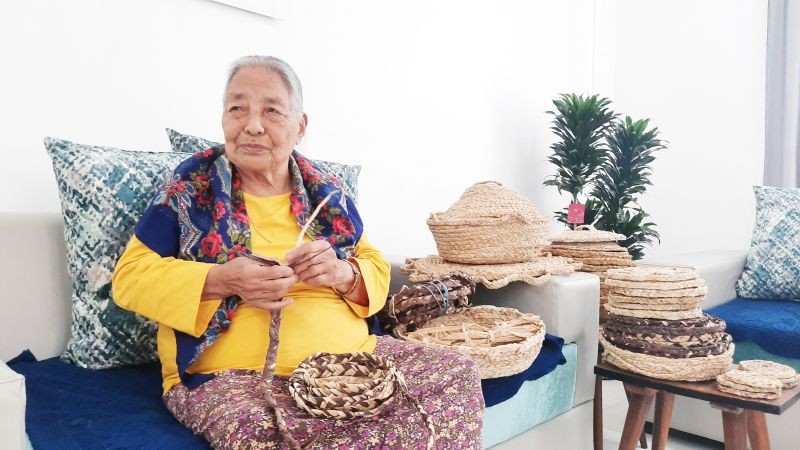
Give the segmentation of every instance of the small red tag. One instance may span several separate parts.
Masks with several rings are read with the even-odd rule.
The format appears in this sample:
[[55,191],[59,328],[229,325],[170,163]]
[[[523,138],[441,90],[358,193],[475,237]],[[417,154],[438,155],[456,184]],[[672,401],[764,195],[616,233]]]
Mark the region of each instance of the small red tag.
[[567,223],[579,225],[584,223],[585,207],[583,204],[575,203],[571,203],[568,208]]

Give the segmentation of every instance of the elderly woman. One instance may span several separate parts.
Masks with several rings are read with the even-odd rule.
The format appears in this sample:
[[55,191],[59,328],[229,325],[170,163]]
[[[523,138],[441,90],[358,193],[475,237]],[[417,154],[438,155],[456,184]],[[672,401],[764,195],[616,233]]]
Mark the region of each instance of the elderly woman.
[[[272,392],[288,432],[299,443],[322,449],[357,448],[425,449],[431,434],[420,411],[404,397],[393,400],[379,416],[349,420],[317,418],[300,409],[289,394],[287,378],[305,358],[317,352],[343,353],[368,352],[388,358],[404,376],[411,399],[417,399],[434,426],[436,447],[459,449],[480,448],[483,404],[478,374],[473,364],[456,353],[369,334],[366,318],[383,308],[389,286],[389,265],[381,253],[368,242],[355,204],[340,189],[342,182],[320,171],[313,162],[292,149],[302,141],[308,122],[302,108],[302,90],[296,74],[284,61],[273,57],[245,57],[233,64],[225,91],[222,124],[226,144],[194,155],[180,164],[141,219],[117,266],[113,281],[114,299],[119,305],[158,322],[158,349],[161,362],[165,405],[179,421],[218,448],[285,448],[272,408],[263,392],[268,385],[262,375],[270,342],[270,321],[277,310],[282,316]],[[281,265],[269,265],[246,256],[252,253],[279,258]],[[302,229],[307,229],[299,246],[295,244]],[[321,213],[307,223],[319,205]]]

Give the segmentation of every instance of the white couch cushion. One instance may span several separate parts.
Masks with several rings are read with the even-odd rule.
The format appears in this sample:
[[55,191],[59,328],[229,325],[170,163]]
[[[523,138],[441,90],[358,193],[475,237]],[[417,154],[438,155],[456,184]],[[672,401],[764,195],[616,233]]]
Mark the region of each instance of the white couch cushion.
[[11,370],[4,362],[0,361],[0,448],[11,450],[23,449],[27,442],[25,431],[25,407],[26,401],[24,377]]

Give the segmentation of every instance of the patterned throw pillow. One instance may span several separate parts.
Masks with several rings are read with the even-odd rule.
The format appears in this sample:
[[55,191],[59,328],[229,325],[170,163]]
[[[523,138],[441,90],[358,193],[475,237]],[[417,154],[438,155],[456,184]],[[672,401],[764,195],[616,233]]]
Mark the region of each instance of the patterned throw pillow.
[[62,359],[86,368],[97,369],[147,362],[156,360],[156,324],[134,313],[119,308],[111,298],[111,279],[115,264],[133,233],[135,224],[152,199],[156,189],[172,171],[188,155],[169,152],[141,152],[82,145],[68,141],[47,137],[44,142],[53,165],[61,200],[70,277],[72,281],[72,335]]
[[738,296],[746,298],[795,300],[800,302],[800,189],[759,186],[755,186],[756,206],[756,217],[751,246],[743,273],[737,283]]
[[[357,203],[358,193],[358,178],[361,168],[359,165],[351,165],[321,160],[312,160],[319,166],[321,170],[334,176],[341,180],[344,184],[346,193]],[[172,146],[173,151],[187,153],[196,153],[221,144],[212,141],[194,136],[184,134],[168,128],[166,130]]]

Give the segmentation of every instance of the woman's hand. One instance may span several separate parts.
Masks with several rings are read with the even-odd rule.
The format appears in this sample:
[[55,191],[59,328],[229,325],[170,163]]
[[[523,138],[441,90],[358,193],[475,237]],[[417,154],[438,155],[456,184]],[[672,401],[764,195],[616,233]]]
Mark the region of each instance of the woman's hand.
[[223,298],[232,295],[238,295],[244,304],[267,310],[278,310],[289,304],[294,300],[285,296],[297,281],[298,277],[289,266],[262,266],[247,258],[239,257],[220,265],[216,265],[209,271],[201,298],[203,300]]
[[285,254],[285,258],[288,264],[294,268],[294,272],[299,280],[311,285],[335,287],[339,292],[348,292],[356,280],[353,271],[348,263],[338,259],[334,251],[328,242],[323,240],[317,240],[300,245]]

